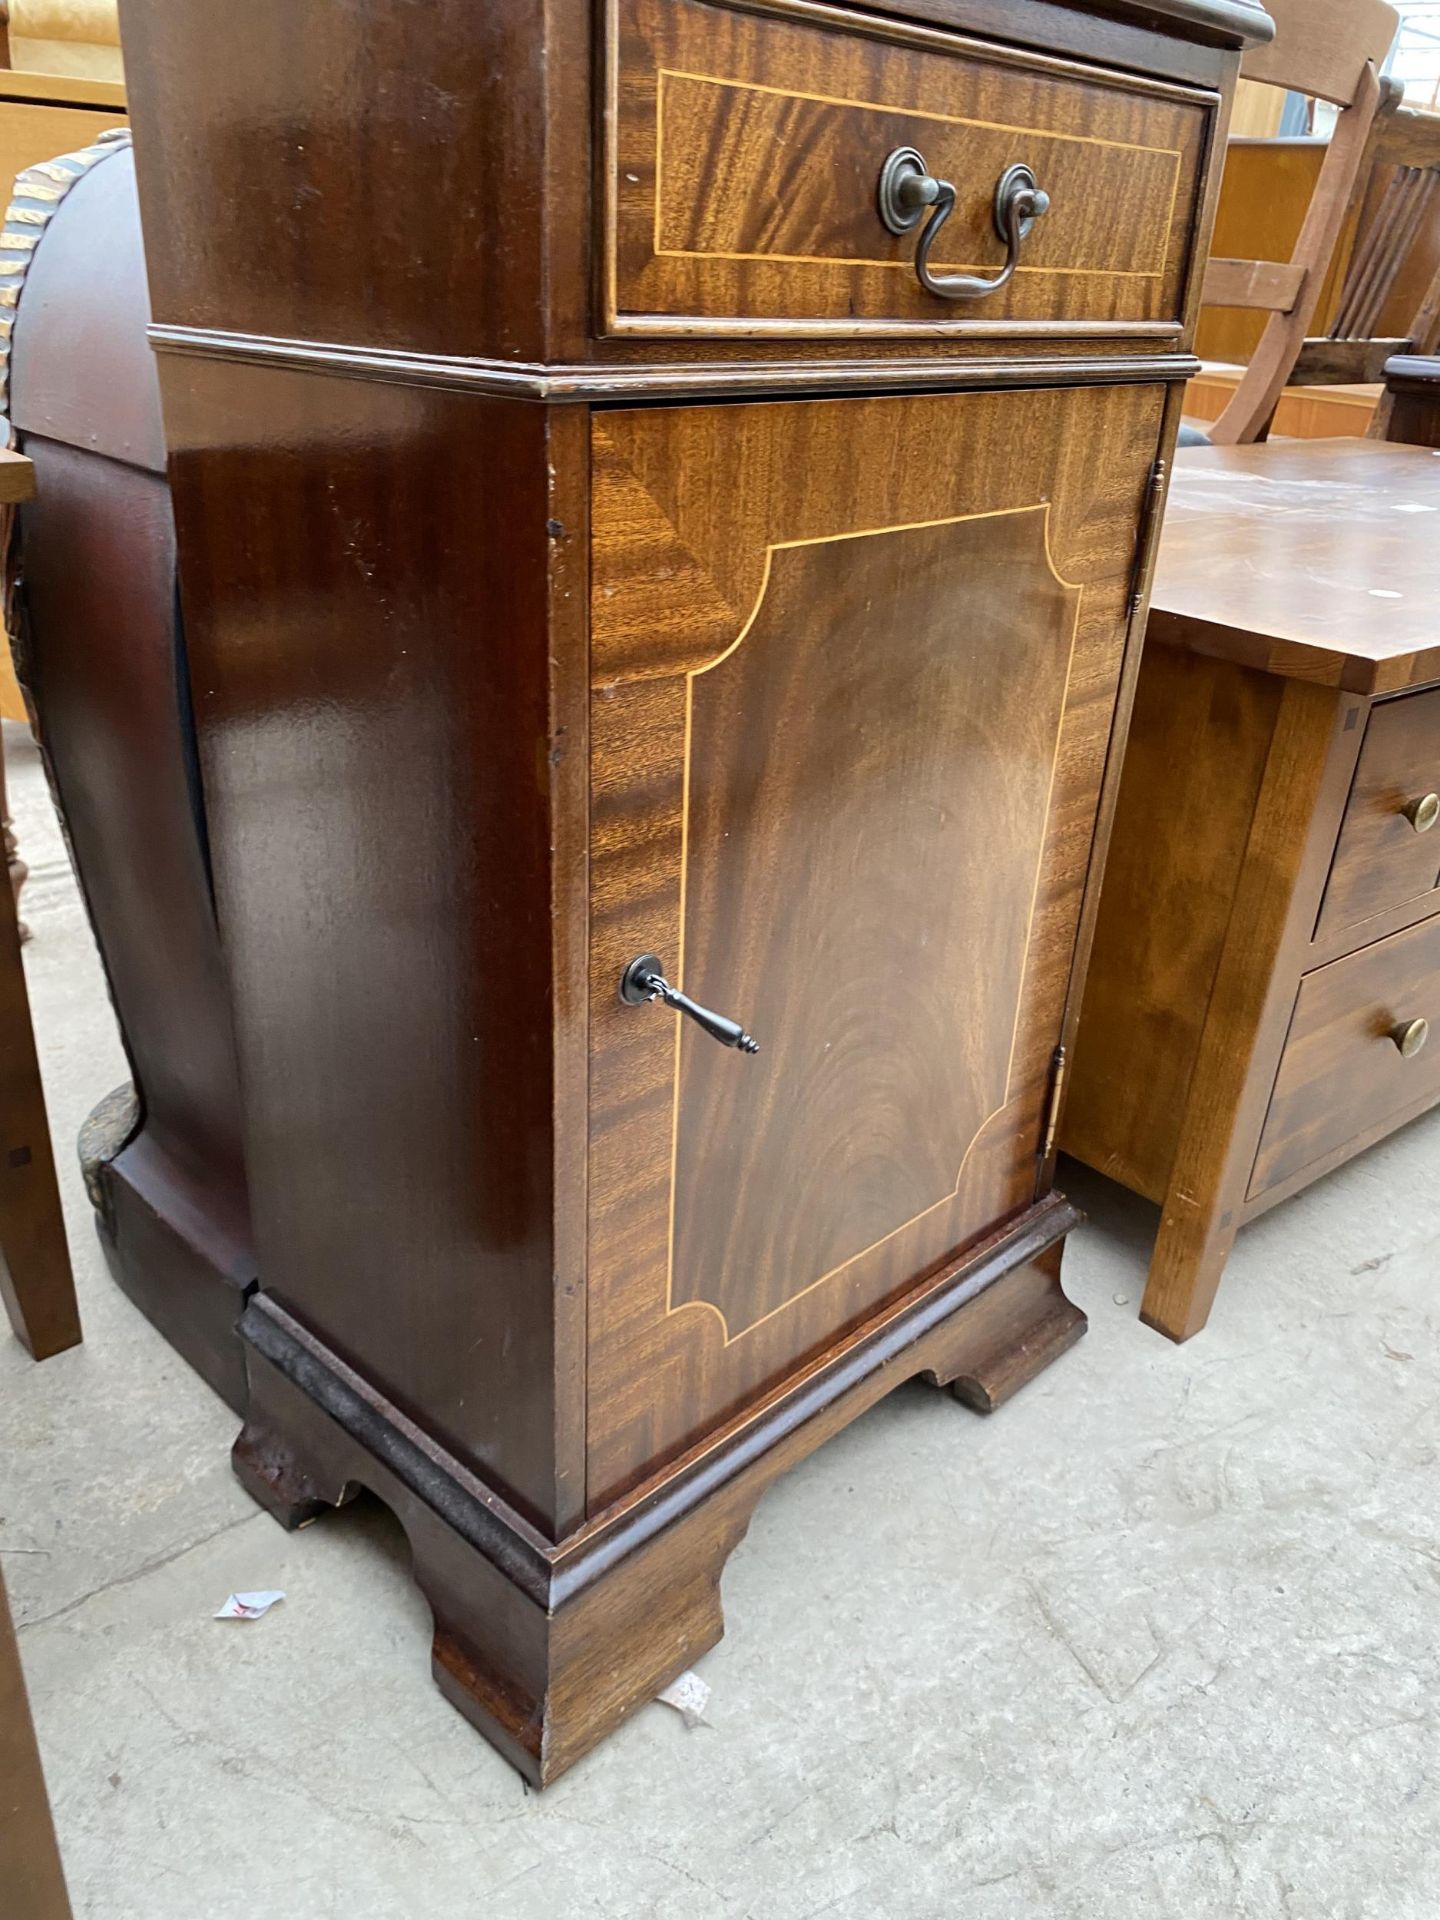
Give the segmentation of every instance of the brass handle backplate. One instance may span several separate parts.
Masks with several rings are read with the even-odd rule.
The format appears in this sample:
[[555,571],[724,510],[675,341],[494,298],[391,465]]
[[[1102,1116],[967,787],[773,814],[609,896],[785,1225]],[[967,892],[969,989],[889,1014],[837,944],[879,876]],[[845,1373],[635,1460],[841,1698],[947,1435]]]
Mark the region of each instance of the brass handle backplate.
[[1440,819],[1440,793],[1431,791],[1403,806],[1402,812],[1417,833],[1427,833]]
[[893,150],[882,166],[877,193],[879,216],[892,234],[906,234],[930,213],[916,250],[915,269],[920,284],[927,292],[947,300],[979,299],[1006,285],[1018,265],[1021,246],[1036,221],[1050,209],[1050,196],[1039,187],[1031,168],[1023,164],[1010,165],[997,182],[993,205],[995,229],[1008,248],[1005,264],[995,277],[934,274],[929,265],[935,242],[956,205],[956,188],[952,182],[931,175],[917,149],[905,147]]
[[1389,1029],[1388,1035],[1404,1059],[1411,1059],[1420,1052],[1426,1044],[1429,1032],[1428,1021],[1422,1017],[1397,1023]]

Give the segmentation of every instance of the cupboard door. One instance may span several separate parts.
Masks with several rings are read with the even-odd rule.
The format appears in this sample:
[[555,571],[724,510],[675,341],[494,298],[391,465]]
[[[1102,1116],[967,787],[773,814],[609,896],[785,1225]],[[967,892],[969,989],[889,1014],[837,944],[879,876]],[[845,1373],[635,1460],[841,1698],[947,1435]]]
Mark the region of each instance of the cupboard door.
[[[1033,1200],[1051,1059],[1058,1040],[1121,656],[1136,529],[1159,431],[1164,389],[1151,386],[616,411],[593,417],[588,1488],[592,1511],[1012,1217]],[[760,1043],[754,1056],[729,1049],[658,1004],[625,1005],[617,989],[628,962],[649,952],[688,995],[742,1023]]]

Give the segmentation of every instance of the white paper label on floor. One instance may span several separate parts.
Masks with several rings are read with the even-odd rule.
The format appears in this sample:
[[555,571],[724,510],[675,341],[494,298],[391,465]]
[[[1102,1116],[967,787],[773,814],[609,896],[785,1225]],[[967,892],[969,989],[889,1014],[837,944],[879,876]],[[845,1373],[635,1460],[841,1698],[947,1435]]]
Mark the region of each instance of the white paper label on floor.
[[232,1593],[213,1617],[217,1619],[251,1620],[260,1618],[275,1604],[286,1597],[282,1590],[258,1590],[241,1593]]
[[680,1713],[689,1729],[703,1724],[705,1710],[711,1695],[711,1687],[694,1671],[686,1671],[656,1697],[662,1702],[669,1705]]

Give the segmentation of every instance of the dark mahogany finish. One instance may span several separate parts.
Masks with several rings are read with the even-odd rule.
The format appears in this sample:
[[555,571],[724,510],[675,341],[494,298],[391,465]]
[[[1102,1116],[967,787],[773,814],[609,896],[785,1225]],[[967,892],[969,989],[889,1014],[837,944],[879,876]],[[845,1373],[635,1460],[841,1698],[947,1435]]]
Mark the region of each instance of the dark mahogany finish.
[[[1171,442],[1237,49],[1265,16],[1227,0],[1114,0],[1104,8],[935,0],[898,16],[779,0],[743,9],[664,0],[646,16],[697,17],[720,81],[880,102],[878,121],[826,111],[837,247],[864,233],[895,257],[879,268],[784,258],[825,188],[801,177],[773,259],[679,269],[633,333],[611,297],[631,183],[607,100],[657,125],[621,8],[367,5],[315,14],[130,0],[124,10],[217,901],[236,1024],[262,1291],[242,1321],[251,1401],[236,1465],[257,1496],[291,1524],[366,1485],[402,1515],[436,1619],[435,1671],[447,1693],[530,1778],[548,1782],[719,1636],[719,1572],[767,1481],[900,1380],[923,1372],[988,1410],[1066,1347],[1084,1326],[1059,1287],[1060,1243],[1076,1216],[1051,1189],[1052,1121],[1110,800],[1105,775]],[[1065,146],[1042,266],[989,314],[923,295],[873,205],[889,130],[927,112],[947,72],[969,75],[972,135],[947,135],[946,164],[994,168],[1016,123]],[[754,126],[727,119],[728,202],[671,209],[683,229],[767,246]],[[653,952],[677,986],[760,1037],[749,1056],[617,991],[631,961]]]
[[[1090,845],[1063,823],[1093,819],[1120,665],[1137,522],[1160,433],[1165,389],[1154,385],[604,413],[594,424],[592,475],[589,1398],[591,1494],[606,1497],[783,1378],[795,1365],[1032,1200]],[[613,987],[631,953],[657,949],[695,998],[735,1014],[762,1042],[753,1062],[733,1057],[687,1024],[622,1006]]]
[[208,1380],[238,1408],[245,1380],[233,1330],[254,1276],[241,1141],[235,1053],[208,878],[203,812],[189,724],[159,392],[145,331],[149,319],[132,160],[122,148],[99,162],[67,195],[45,230],[25,280],[12,342],[11,399],[15,429],[37,472],[37,497],[21,511],[23,618],[18,661],[129,1054],[138,1106],[112,1100],[87,1131],[85,1155],[103,1243],[118,1281]]

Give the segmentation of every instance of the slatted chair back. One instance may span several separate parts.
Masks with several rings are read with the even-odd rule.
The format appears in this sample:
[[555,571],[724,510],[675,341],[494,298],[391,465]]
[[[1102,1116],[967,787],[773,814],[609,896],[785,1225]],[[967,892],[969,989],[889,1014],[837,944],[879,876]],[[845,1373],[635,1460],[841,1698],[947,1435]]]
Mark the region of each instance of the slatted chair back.
[[[1386,363],[1398,354],[1432,356],[1440,347],[1440,114],[1401,107],[1382,112],[1375,127],[1357,235],[1333,322],[1326,337],[1305,339],[1289,379],[1289,385],[1374,384],[1383,380]],[[1375,438],[1386,438],[1386,402],[1383,398],[1368,432]]]
[[1266,0],[1276,27],[1274,41],[1247,54],[1241,67],[1245,78],[1297,91],[1336,104],[1341,110],[1290,261],[1211,259],[1204,279],[1204,300],[1208,304],[1264,310],[1270,316],[1252,359],[1223,414],[1206,431],[1213,444],[1237,444],[1264,438],[1276,405],[1303,348],[1328,267],[1358,190],[1376,116],[1388,94],[1379,70],[1398,30],[1399,14],[1383,0]]

